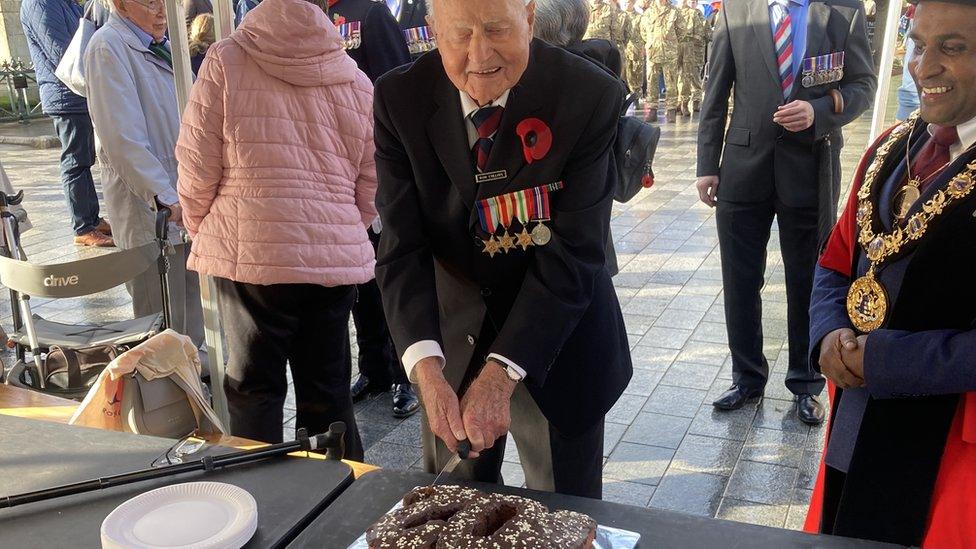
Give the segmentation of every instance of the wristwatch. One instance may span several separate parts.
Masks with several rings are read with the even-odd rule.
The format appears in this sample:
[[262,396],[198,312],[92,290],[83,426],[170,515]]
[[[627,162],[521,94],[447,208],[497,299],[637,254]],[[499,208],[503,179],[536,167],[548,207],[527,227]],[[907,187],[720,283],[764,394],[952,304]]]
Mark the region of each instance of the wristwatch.
[[517,383],[522,381],[523,377],[520,373],[511,366],[496,360],[492,359],[489,362],[493,362],[504,369],[508,377],[513,381]]

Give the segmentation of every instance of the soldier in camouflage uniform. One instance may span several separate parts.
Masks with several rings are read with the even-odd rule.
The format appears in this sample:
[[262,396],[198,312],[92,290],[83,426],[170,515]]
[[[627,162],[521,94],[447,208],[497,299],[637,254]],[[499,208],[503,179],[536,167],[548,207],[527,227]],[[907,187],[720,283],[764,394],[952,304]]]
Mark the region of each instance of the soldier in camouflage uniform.
[[645,53],[645,45],[640,30],[640,15],[635,10],[636,0],[629,0],[627,9],[624,14],[627,20],[629,27],[628,40],[624,46],[625,68],[626,80],[632,92],[636,92],[640,97],[644,97],[645,93],[646,64]]
[[598,38],[608,40],[619,52],[628,39],[629,24],[625,14],[619,7],[616,0],[592,0],[589,25],[584,39]]
[[679,14],[677,9],[672,6],[669,0],[653,0],[652,6],[642,14],[640,26],[647,53],[647,77],[649,96],[655,97],[659,75],[663,75],[666,91],[665,103],[668,122],[675,122],[678,105],[678,85],[677,87],[679,37],[678,32]]
[[680,43],[679,52],[678,101],[681,114],[690,116],[692,111],[698,110],[702,95],[702,80],[701,71],[705,61],[705,52],[710,39],[710,34],[703,13],[698,9],[696,0],[684,0],[682,6],[678,8],[679,16],[679,37]]

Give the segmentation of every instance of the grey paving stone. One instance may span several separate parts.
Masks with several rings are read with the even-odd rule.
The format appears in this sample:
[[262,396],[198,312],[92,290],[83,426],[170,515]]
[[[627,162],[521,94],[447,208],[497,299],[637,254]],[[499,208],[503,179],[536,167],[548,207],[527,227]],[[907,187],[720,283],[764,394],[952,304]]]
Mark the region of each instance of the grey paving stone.
[[705,392],[701,390],[681,387],[658,385],[644,406],[642,412],[664,414],[683,417],[695,417],[701,407]]
[[608,457],[619,442],[628,428],[628,425],[605,421],[604,426],[604,445],[603,456]]
[[682,349],[676,358],[676,361],[681,362],[719,366],[724,365],[730,353],[727,345],[722,344],[696,343],[693,345],[689,345]]
[[674,455],[674,450],[652,446],[621,442],[610,456],[604,467],[604,476],[609,478],[656,486],[667,469],[670,462]]
[[694,330],[702,319],[704,312],[698,311],[677,309],[669,307],[663,311],[654,323],[654,326],[658,327],[688,329]]
[[624,317],[625,326],[628,334],[633,335],[643,336],[647,331],[654,324],[655,320],[654,316],[649,316],[633,314],[625,314]]
[[812,490],[815,485],[819,471],[822,455],[821,451],[804,451],[802,455],[796,484],[798,488],[803,489]]
[[640,345],[645,345],[675,349],[681,350],[692,333],[691,330],[671,328],[655,327],[651,327],[641,340]]
[[781,504],[772,505],[734,499],[728,497],[723,499],[716,518],[739,522],[780,528],[784,526],[789,506]]
[[732,440],[687,434],[678,449],[670,467],[687,471],[703,473],[727,477],[731,475],[743,446],[741,442]]
[[660,414],[640,413],[625,433],[622,440],[628,442],[662,447],[674,449],[678,448],[691,423],[692,419]]
[[798,472],[796,468],[764,463],[748,461],[739,461],[734,468],[726,493],[726,497],[767,504],[789,504]]
[[734,411],[721,411],[714,408],[710,403],[705,403],[696,415],[689,430],[690,434],[741,441],[745,441],[756,411],[745,407]]
[[422,453],[420,448],[383,442],[379,442],[372,445],[366,450],[365,455],[366,462],[384,468],[403,470],[409,469],[414,463],[421,459]]
[[810,427],[799,420],[795,411],[795,403],[791,401],[787,401],[768,398],[764,398],[759,405],[754,423],[754,427],[780,430],[793,432],[801,434],[805,437],[810,430]]
[[722,495],[728,481],[728,477],[718,476],[681,470],[672,467],[666,473],[650,501],[650,507],[677,511],[710,518],[715,516],[722,499]]
[[639,345],[630,352],[634,369],[644,369],[661,371],[665,371],[673,362],[675,358],[679,354],[679,350],[643,345]]
[[705,390],[709,389],[716,378],[720,368],[721,367],[702,364],[696,364],[676,361],[670,367],[660,382],[664,385],[677,386]]
[[605,479],[603,485],[602,500],[611,502],[642,507],[646,507],[655,491],[655,487],[643,484],[632,482],[620,481],[612,479]]
[[799,467],[802,459],[805,435],[793,432],[772,429],[756,428],[750,431],[742,451],[741,459],[745,460],[782,465],[790,467]]
[[635,368],[630,382],[625,390],[626,394],[645,396],[650,396],[664,375],[662,371],[647,370]]
[[606,419],[608,422],[625,424],[629,424],[632,422],[646,402],[648,397],[624,394],[618,400],[611,410],[607,414]]
[[727,344],[727,334],[726,325],[723,323],[701,322],[696,329],[690,338],[694,341],[701,341],[719,344]]
[[519,463],[503,462],[501,470],[502,478],[505,485],[513,487],[523,487],[525,484],[525,478],[524,471]]
[[520,463],[520,458],[514,437],[509,433],[506,437],[505,453],[503,460],[507,462],[516,463]]
[[812,497],[812,490],[798,489],[794,491],[792,502],[789,509],[784,527],[788,529],[797,530],[802,530],[809,508],[809,504]]
[[[684,309],[704,312],[708,311],[716,297],[709,295],[689,295],[679,295],[674,298],[670,305],[674,309]],[[722,278],[719,272],[719,280]],[[699,268],[699,273],[702,271]]]
[[656,318],[668,307],[669,299],[649,297],[644,297],[639,295],[632,298],[624,310],[624,313],[631,315],[640,315]]
[[420,432],[420,415],[421,411],[402,422],[391,430],[382,440],[383,442],[420,447],[421,443]]

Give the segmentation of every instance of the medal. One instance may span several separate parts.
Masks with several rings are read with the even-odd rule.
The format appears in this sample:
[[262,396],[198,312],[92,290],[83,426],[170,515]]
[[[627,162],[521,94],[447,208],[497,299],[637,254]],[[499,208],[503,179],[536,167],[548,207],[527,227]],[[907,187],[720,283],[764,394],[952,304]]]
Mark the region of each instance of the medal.
[[868,271],[866,275],[859,278],[853,282],[849,289],[846,301],[846,308],[850,319],[857,330],[863,333],[869,333],[881,327],[886,317],[888,310],[888,298],[885,288],[874,278],[874,267],[872,266]]
[[551,231],[541,220],[534,228],[531,233],[531,238],[533,243],[538,246],[544,246],[550,242],[552,235]]
[[523,251],[526,251],[530,246],[534,245],[533,239],[531,234],[530,234],[523,225],[522,231],[516,235],[517,240],[516,245],[522,247]]
[[498,241],[500,249],[505,253],[507,253],[512,249],[516,247],[515,240],[514,236],[505,231],[500,238],[498,236]]
[[916,203],[920,196],[920,182],[916,179],[911,179],[908,184],[901,188],[896,194],[893,200],[893,215],[897,222],[901,222],[905,219],[912,206]]
[[814,79],[812,75],[808,74],[804,75],[801,81],[802,86],[806,88],[812,87],[814,84]]
[[496,239],[494,235],[490,235],[488,239],[483,239],[484,248],[482,251],[492,257],[496,254],[500,252],[499,243]]

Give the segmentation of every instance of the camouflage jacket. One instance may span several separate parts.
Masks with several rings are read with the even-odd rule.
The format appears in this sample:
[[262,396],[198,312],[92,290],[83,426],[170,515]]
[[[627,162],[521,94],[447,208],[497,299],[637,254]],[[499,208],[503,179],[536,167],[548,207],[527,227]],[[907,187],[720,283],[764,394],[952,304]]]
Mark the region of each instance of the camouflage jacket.
[[679,11],[672,6],[662,7],[657,3],[642,14],[640,22],[640,32],[645,43],[648,62],[665,64],[678,62],[678,50],[680,43],[678,31],[679,27]]
[[627,43],[630,26],[625,13],[615,4],[596,3],[590,11],[590,20],[585,39],[593,38],[606,39],[620,49]]
[[641,14],[633,12],[624,12],[624,16],[627,22],[629,30],[627,35],[628,40],[623,46],[623,53],[629,59],[639,59],[644,55],[645,49],[645,44],[640,29]]
[[679,8],[679,39],[683,47],[692,49],[692,51],[704,57],[705,50],[710,40],[710,33],[703,14],[698,9],[692,8]]

